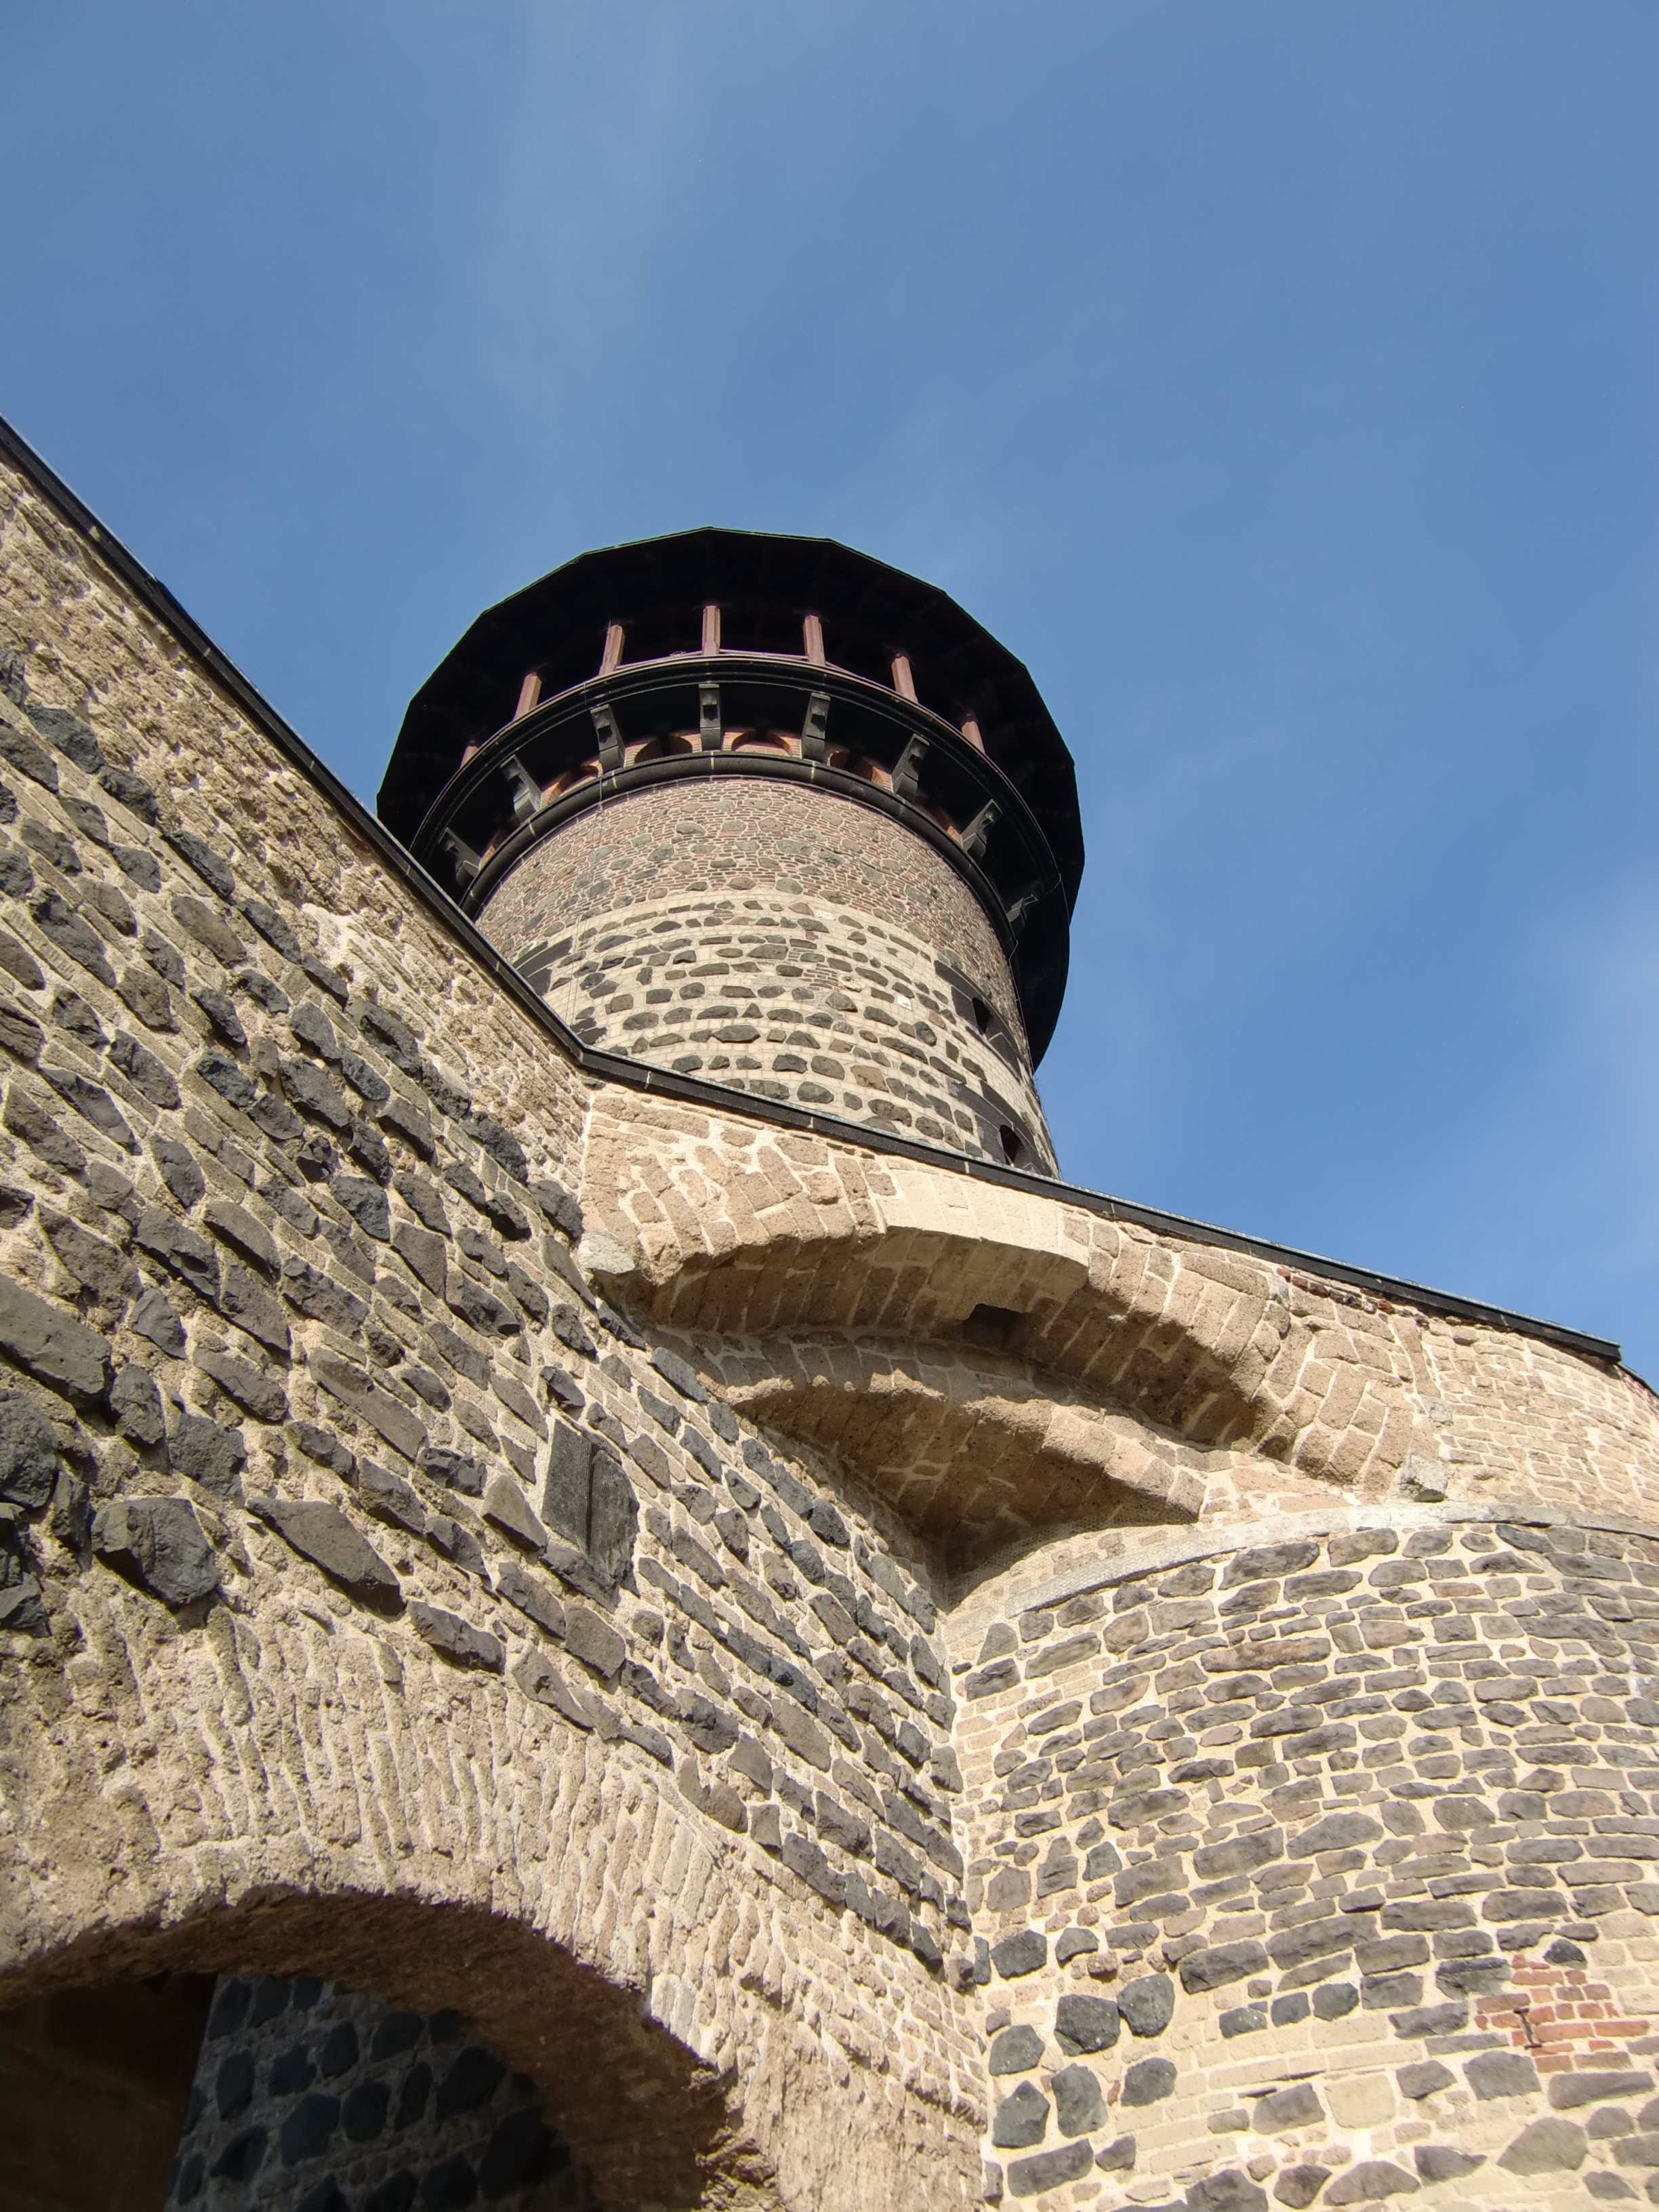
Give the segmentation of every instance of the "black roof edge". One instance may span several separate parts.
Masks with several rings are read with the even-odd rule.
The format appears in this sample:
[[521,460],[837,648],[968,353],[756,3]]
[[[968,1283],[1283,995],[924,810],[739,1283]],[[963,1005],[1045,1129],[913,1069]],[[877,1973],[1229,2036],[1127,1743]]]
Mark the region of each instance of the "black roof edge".
[[744,1119],[757,1120],[1063,1203],[1199,1244],[1237,1252],[1361,1291],[1386,1303],[1404,1304],[1540,1340],[1586,1358],[1621,1365],[1620,1343],[1516,1312],[1223,1228],[740,1091],[585,1046],[386,828],[215,644],[167,587],[112,534],[3,416],[0,416],[0,447],[224,690],[344,817],[351,830],[404,880],[452,936],[550,1036],[567,1059],[594,1079]]
[[[970,654],[984,680],[1009,693],[996,715],[981,705],[988,753],[1015,783],[1044,830],[1066,889],[1068,911],[1074,903],[1085,862],[1073,757],[1027,665],[944,587],[836,538],[708,524],[580,551],[483,609],[422,683],[407,704],[375,803],[397,833],[415,843],[422,820],[466,751],[510,725],[481,720],[464,703],[480,682],[486,665],[512,654],[512,686],[498,687],[495,711],[506,714],[531,647],[522,627],[568,626],[586,594],[601,588],[613,616],[628,611],[617,600],[644,591],[647,599],[661,600],[666,567],[726,562],[736,548],[751,558],[842,570],[842,584],[867,590],[875,585],[955,635],[951,651]],[[830,577],[802,574],[792,580],[815,599]],[[720,588],[706,575],[695,586],[698,592]],[[434,724],[447,732],[441,745],[433,736]],[[434,779],[433,761],[440,754],[446,763]],[[823,609],[832,623],[838,617],[833,603]]]

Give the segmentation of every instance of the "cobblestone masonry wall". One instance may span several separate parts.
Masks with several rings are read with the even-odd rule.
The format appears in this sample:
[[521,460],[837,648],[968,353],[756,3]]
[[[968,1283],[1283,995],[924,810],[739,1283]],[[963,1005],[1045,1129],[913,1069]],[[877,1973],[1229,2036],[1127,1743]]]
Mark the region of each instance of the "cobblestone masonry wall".
[[[0,632],[25,658],[0,670],[0,1661],[6,1668],[0,1991],[182,1967],[280,1980],[293,2018],[326,2004],[364,2040],[363,1990],[520,2070],[602,2204],[922,2208],[1002,2196],[1216,2212],[1380,2204],[1400,2194],[1486,2211],[1642,2196],[1659,2163],[1650,1838],[1659,1840],[1655,1402],[1623,1370],[1038,1195],[614,1088],[594,1092],[42,503],[13,483],[0,538]],[[435,2212],[458,2153],[479,2185],[497,2125],[534,2104],[507,2076],[476,2137],[410,2135],[399,2154]],[[362,2166],[307,2178],[306,2212],[365,2212],[384,2179]],[[225,2156],[215,2081],[179,2160]],[[252,2043],[254,2097],[280,2097]]]
[[[507,2061],[531,2074],[609,2203],[689,2203],[714,2175],[726,2200],[917,2206],[960,2197],[983,2104],[974,2037],[938,1965],[961,1924],[948,1699],[931,1601],[835,1489],[793,1469],[590,1289],[568,1247],[580,1217],[564,1188],[582,1094],[556,1053],[160,635],[149,631],[52,517],[23,497],[6,518],[6,626],[27,647],[28,708],[1,702],[5,1089],[0,1106],[0,1345],[15,1379],[0,1400],[6,1548],[8,1986],[190,1964],[322,1974],[427,2012],[460,2003]],[[842,1657],[842,1619],[858,1622],[869,1662]]]
[[1006,960],[977,902],[949,866],[906,829],[853,803],[781,783],[723,778],[716,784],[644,791],[583,816],[532,849],[483,908],[480,924],[586,1041],[773,1098],[787,1099],[1002,1163],[1005,1127],[1018,1136],[1026,1165],[1054,1169]]
[[216,1991],[167,2198],[167,2212],[193,2206],[224,2212],[337,2212],[349,2204],[369,2212],[435,2212],[483,2201],[506,2212],[598,2212],[588,2179],[543,2118],[536,2087],[470,2035],[457,2013],[424,2016],[312,1979],[228,1977]]
[[1194,1539],[1066,1582],[1024,1610],[977,1607],[955,1622],[953,1668],[968,1714],[957,1738],[969,1789],[969,1876],[993,2084],[987,2195],[1085,2205],[1353,2206],[1425,2191],[1435,2205],[1493,2207],[1642,2197],[1659,2157],[1658,1745],[1659,1538],[1535,1520],[1468,1520],[1441,1508],[1346,1527],[1311,1516],[1262,1545],[1244,1530]]

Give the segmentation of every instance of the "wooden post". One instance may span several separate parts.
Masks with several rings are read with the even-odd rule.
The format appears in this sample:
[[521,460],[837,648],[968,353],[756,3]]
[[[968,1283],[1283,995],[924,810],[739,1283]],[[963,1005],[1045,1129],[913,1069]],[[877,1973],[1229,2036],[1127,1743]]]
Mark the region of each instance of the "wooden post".
[[514,717],[515,721],[530,713],[539,702],[541,692],[541,678],[538,672],[532,670],[526,674],[522,682]]
[[702,612],[702,652],[706,656],[716,654],[720,651],[720,608],[716,605],[705,605]]
[[918,700],[910,664],[907,654],[894,655],[891,664],[893,687],[899,696],[913,702]]
[[976,719],[970,715],[963,718],[961,726],[963,736],[969,744],[982,755],[986,752],[981,733]]
[[623,627],[619,623],[613,622],[607,626],[604,651],[599,673],[601,677],[607,676],[615,671],[621,662],[624,639]]
[[803,619],[804,656],[808,662],[819,665],[827,665],[821,619],[817,613],[807,613]]

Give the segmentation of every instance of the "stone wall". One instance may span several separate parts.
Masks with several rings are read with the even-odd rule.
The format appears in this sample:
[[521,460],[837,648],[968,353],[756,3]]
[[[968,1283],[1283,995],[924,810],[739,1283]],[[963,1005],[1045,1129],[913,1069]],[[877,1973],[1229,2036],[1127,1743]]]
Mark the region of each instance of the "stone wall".
[[[0,2003],[180,1972],[270,1987],[207,2051],[175,2193],[224,2208],[256,2184],[314,2212],[384,2212],[377,2191],[582,2191],[605,2206],[939,2207],[984,2197],[1230,2212],[1419,2194],[1450,2209],[1619,2199],[1659,2163],[1652,1938],[1659,1429],[1650,1392],[1592,1346],[1373,1288],[939,1152],[778,1128],[713,1084],[675,1101],[580,1075],[544,1015],[294,745],[241,706],[45,495],[13,475],[1,502],[0,779],[0,1662],[6,1668]],[[489,2096],[361,2137],[346,2124],[455,2047]],[[489,2161],[501,2128],[550,2161],[535,2180]],[[257,2175],[211,2172],[252,2128],[265,2130]],[[387,2012],[422,2023],[408,2050],[374,2053]],[[289,2123],[319,2147],[283,2165]]]
[[[4,538],[7,633],[26,654],[0,707],[4,1098],[0,1103],[0,1346],[15,1378],[1,1405],[12,1871],[4,1984],[9,1993],[173,1966],[313,1974],[426,2013],[459,2008],[509,2064],[530,2075],[607,2202],[690,2203],[709,2175],[755,2202],[927,2203],[960,2189],[982,2108],[974,2037],[940,1959],[963,1936],[943,1659],[929,1597],[836,1485],[791,1465],[593,1291],[572,1251],[584,1090],[550,1040],[146,617],[34,495],[13,484]],[[611,2094],[597,2106],[573,2091],[599,2058]]]
[[480,924],[585,1041],[769,1097],[786,1100],[1002,1163],[1008,1130],[1027,1166],[1055,1168],[1007,963],[994,933],[962,878],[909,830],[843,799],[757,778],[643,791],[586,813],[530,850],[481,911]]
[[1402,1508],[1391,1525],[1311,1516],[1262,1545],[1238,1529],[1144,1552],[1042,1603],[978,1608],[953,1622],[974,1910],[992,2078],[990,2197],[1025,2197],[1086,2179],[1069,2203],[1351,2206],[1433,2188],[1435,2202],[1492,2207],[1631,2197],[1658,2161],[1659,1860],[1659,1538],[1532,1516]]
[[220,2212],[343,2212],[348,2205],[367,2212],[440,2212],[483,2201],[506,2212],[598,2212],[590,2181],[544,2118],[536,2086],[467,2033],[465,2021],[453,2012],[423,2016],[313,1978],[228,1977],[220,1983],[208,2021],[167,2194],[167,2212],[208,2206]]

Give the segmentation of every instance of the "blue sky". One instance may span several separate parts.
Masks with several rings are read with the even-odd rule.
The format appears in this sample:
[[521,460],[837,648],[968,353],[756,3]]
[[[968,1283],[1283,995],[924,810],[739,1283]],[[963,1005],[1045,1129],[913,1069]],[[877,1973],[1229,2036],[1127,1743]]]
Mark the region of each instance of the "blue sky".
[[1623,1338],[1631,1363],[1659,1381],[1659,14],[1648,0],[1079,0],[1079,4],[622,0],[581,4],[11,4],[0,14],[9,179],[0,405],[356,789],[371,799],[408,696],[479,608],[586,546],[710,521],[835,536],[942,583],[1029,663],[1078,759],[1089,849],[1066,1011],[1041,1078],[1064,1168],[1075,1181]]

